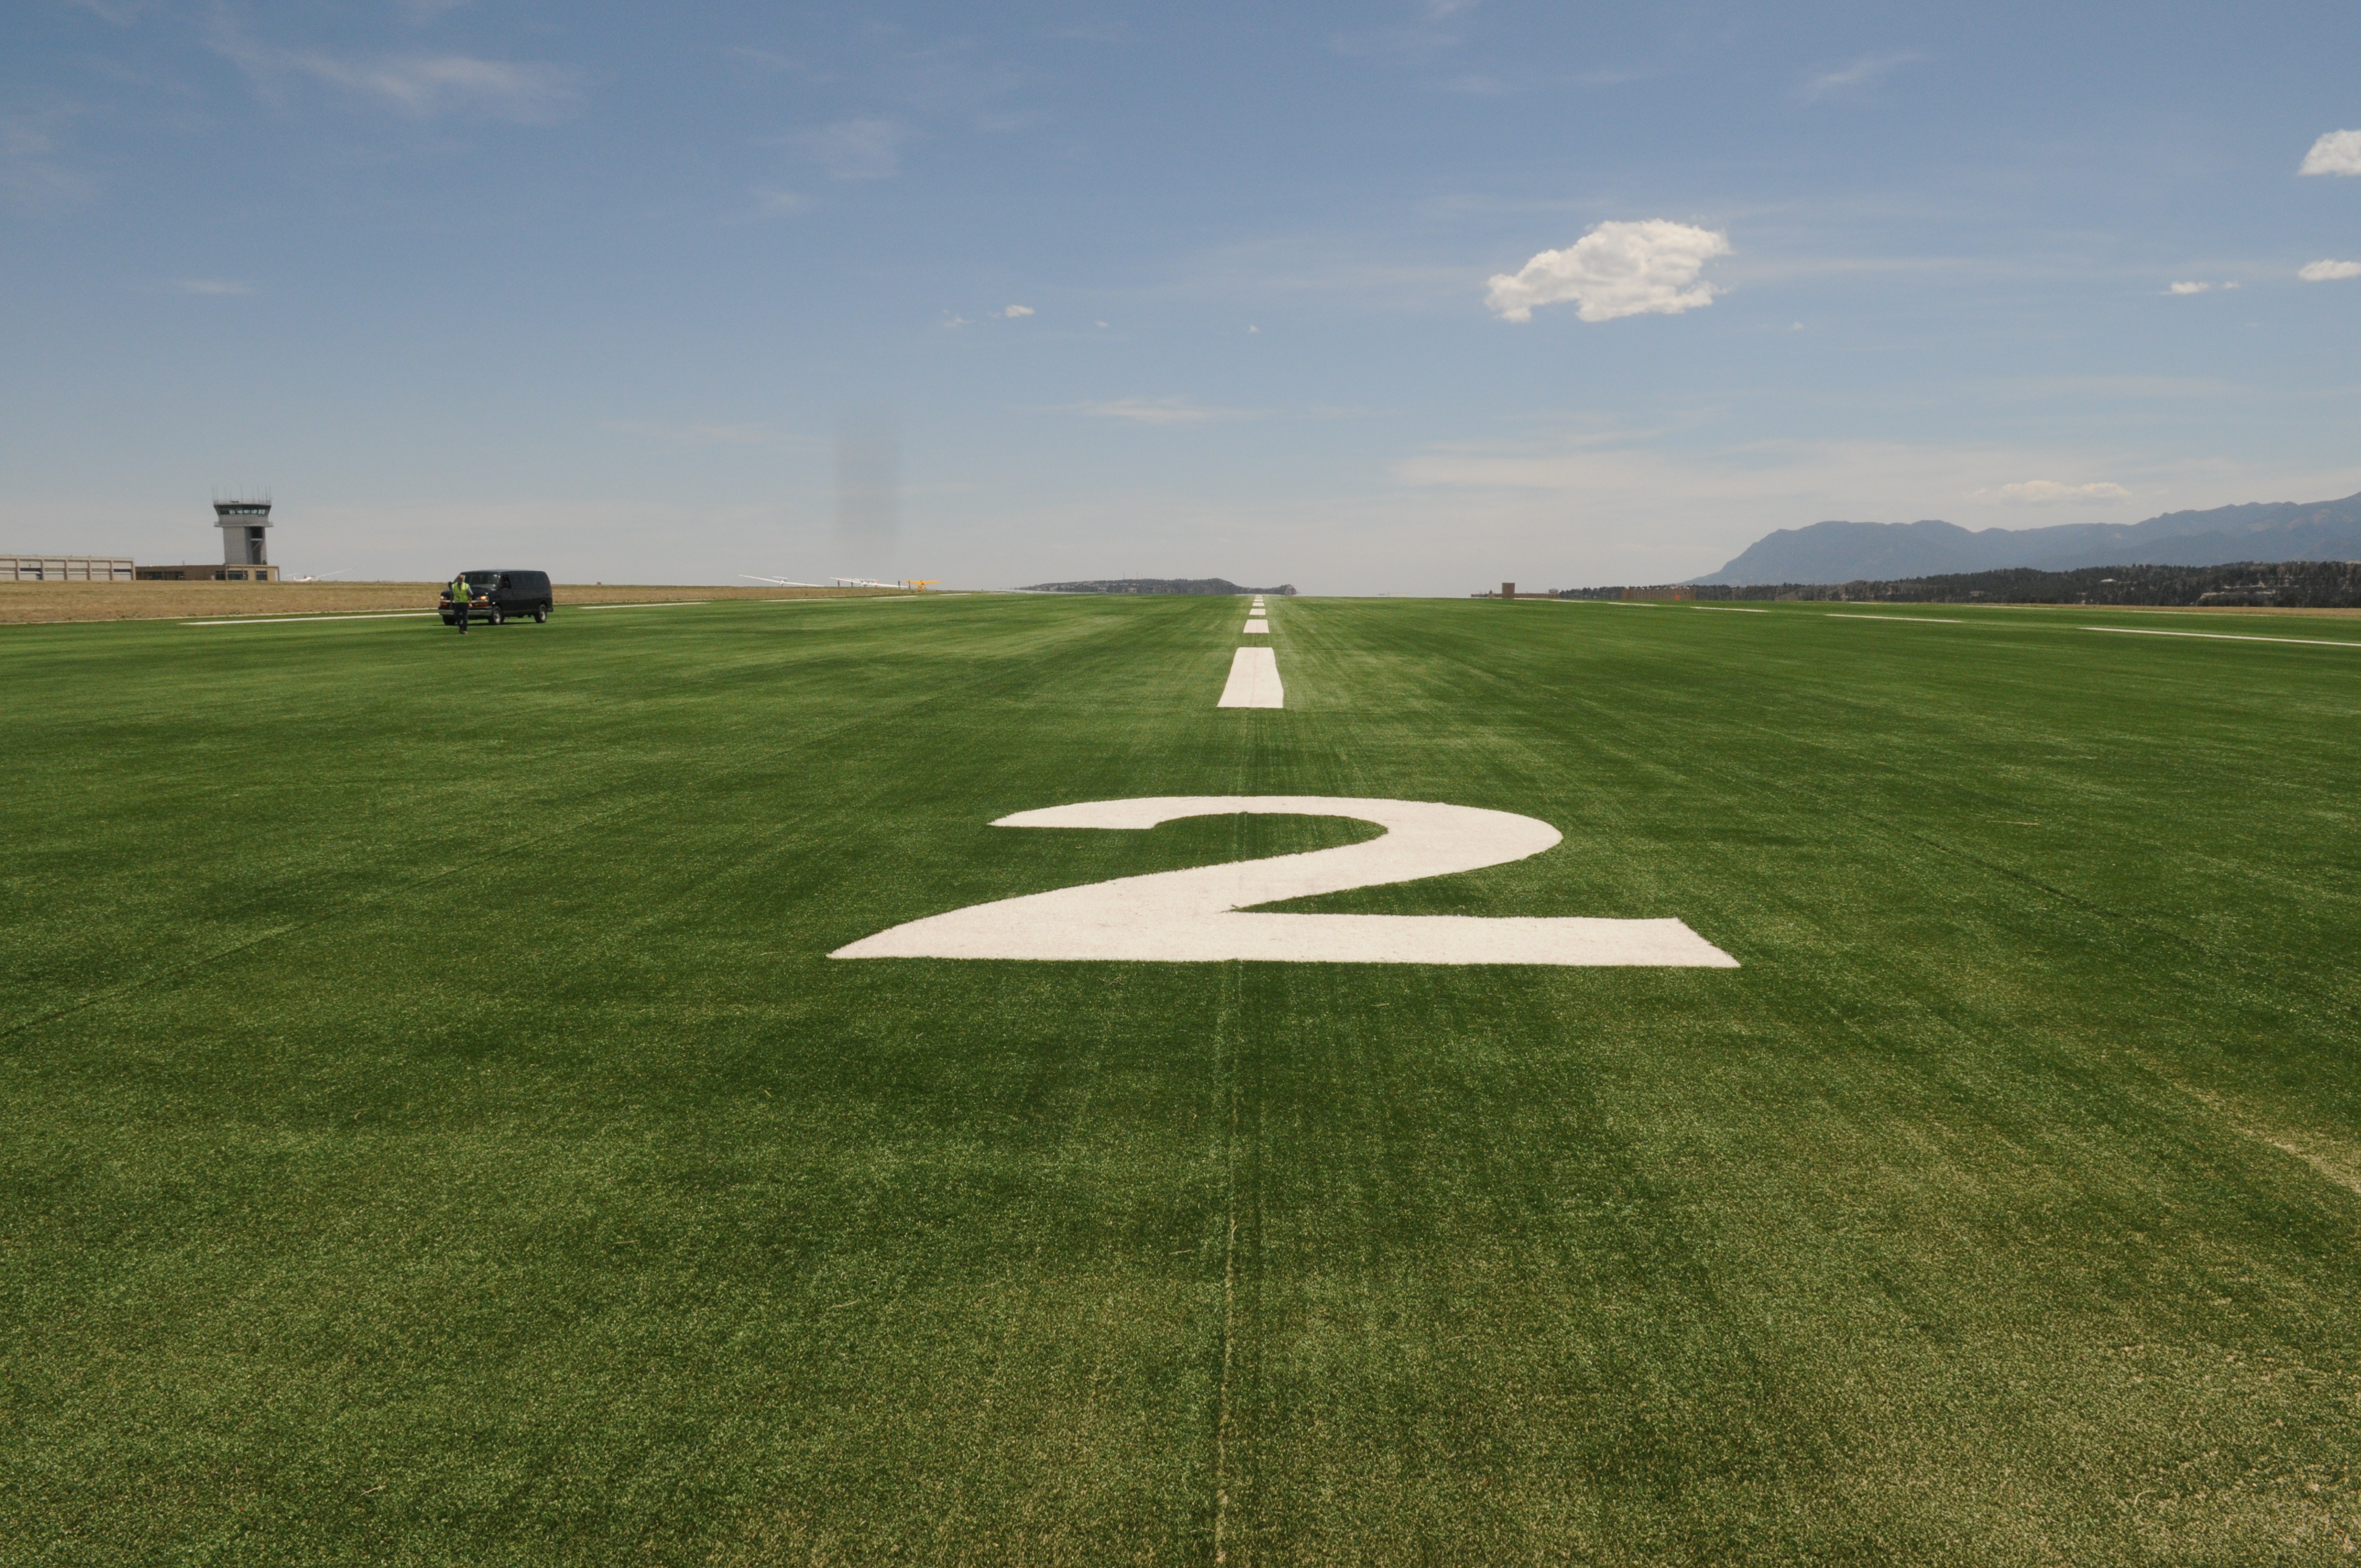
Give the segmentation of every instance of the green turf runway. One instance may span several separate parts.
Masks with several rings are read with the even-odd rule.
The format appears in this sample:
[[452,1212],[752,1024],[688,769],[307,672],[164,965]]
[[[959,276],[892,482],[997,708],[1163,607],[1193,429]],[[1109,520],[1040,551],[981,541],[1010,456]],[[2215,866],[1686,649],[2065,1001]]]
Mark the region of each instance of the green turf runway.
[[[2094,624],[2361,641],[2353,621],[1895,609],[1944,624],[1547,602],[1274,601],[1285,710],[1216,710],[1242,616],[1236,600],[950,598],[613,610],[456,636],[427,622],[0,629],[9,725],[0,1056],[0,1561],[32,1563],[2221,1563],[2345,1562],[2361,1533],[2360,648],[2097,634]],[[1220,817],[1133,832],[992,829],[1009,812],[1107,797],[1227,794],[1387,796],[1501,808],[1550,821],[1565,841],[1514,865],[1287,906],[1351,913],[1679,917],[1740,970],[829,961],[829,949],[925,914],[1113,876],[1356,841],[1375,830],[1335,819]]]

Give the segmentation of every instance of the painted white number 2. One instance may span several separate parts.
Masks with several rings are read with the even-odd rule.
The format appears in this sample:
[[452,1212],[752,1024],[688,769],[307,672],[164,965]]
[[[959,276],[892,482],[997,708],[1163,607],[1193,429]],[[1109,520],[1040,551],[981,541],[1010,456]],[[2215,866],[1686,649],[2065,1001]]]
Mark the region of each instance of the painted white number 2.
[[1253,905],[1464,872],[1523,859],[1556,845],[1562,835],[1546,822],[1501,811],[1433,803],[1358,798],[1274,796],[1202,796],[1102,801],[1017,813],[994,822],[998,827],[1145,829],[1179,818],[1238,813],[1334,817],[1376,823],[1388,830],[1382,837],[1346,847],[1124,878],[974,905],[901,925],[835,950],[831,958],[1318,962],[1738,967],[1738,962],[1676,919],[1534,918],[1245,913]]

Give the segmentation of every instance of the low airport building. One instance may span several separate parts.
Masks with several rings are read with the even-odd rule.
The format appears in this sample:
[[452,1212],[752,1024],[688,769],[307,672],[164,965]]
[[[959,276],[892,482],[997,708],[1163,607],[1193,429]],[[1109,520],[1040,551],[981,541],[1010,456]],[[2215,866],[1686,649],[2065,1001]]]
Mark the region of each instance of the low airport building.
[[127,582],[135,580],[135,565],[130,558],[54,555],[22,554],[0,556],[0,581],[25,582]]
[[212,564],[137,566],[136,581],[205,581],[256,582],[281,580],[280,567],[258,563],[240,565]]

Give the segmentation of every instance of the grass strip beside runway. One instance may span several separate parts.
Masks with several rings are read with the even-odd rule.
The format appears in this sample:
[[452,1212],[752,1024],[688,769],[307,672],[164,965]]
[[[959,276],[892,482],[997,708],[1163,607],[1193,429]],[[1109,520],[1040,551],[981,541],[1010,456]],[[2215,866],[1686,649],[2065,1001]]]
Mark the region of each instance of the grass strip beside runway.
[[[0,998],[0,1540],[23,1562],[1209,1561],[1217,1531],[1231,1563],[2336,1562],[2361,1520],[2361,1184],[2359,667],[2336,650],[2081,634],[2053,617],[1998,610],[1908,637],[1828,625],[1821,612],[1606,618],[1525,603],[1290,600],[1272,634],[1289,706],[1246,716],[1213,707],[1237,644],[1230,599],[986,598],[557,619],[469,634],[394,620],[292,640],[280,628],[17,627],[0,641],[0,681],[29,716],[4,796]],[[1201,795],[1363,796],[1491,807],[1551,823],[1564,841],[1511,864],[1278,905],[1299,913],[1680,919],[1743,968],[1643,970],[1268,963],[829,961],[827,953],[901,923],[1025,892],[1361,841],[1377,829],[1335,817],[1226,816],[1131,831],[994,829],[996,817],[1081,801]]]

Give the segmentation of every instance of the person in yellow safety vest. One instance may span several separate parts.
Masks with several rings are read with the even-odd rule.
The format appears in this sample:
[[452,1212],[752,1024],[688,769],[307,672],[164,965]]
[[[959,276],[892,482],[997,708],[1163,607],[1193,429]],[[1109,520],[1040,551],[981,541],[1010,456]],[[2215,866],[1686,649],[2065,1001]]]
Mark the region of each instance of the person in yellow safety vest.
[[454,623],[463,636],[468,629],[468,614],[471,588],[463,574],[455,576],[447,590],[454,609]]

